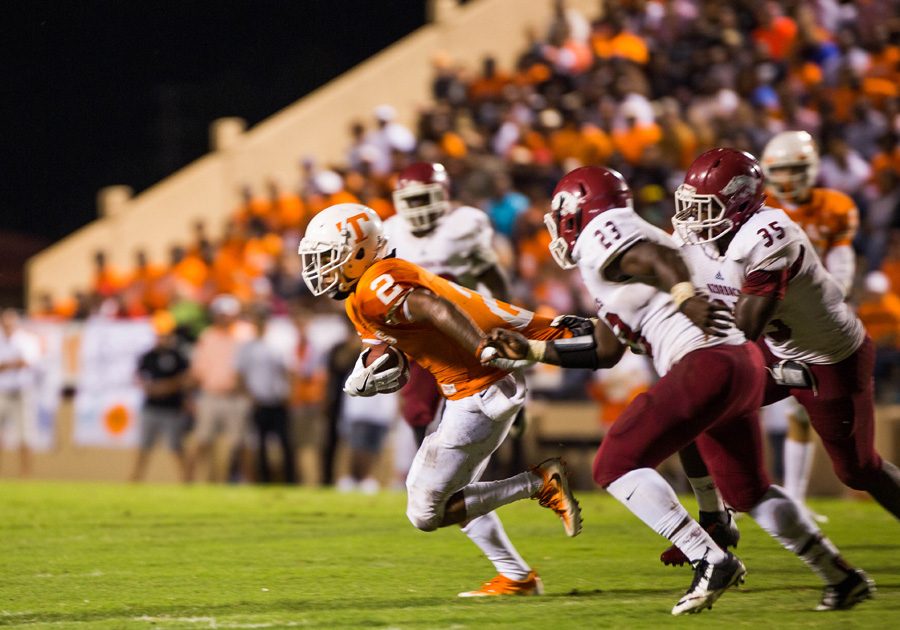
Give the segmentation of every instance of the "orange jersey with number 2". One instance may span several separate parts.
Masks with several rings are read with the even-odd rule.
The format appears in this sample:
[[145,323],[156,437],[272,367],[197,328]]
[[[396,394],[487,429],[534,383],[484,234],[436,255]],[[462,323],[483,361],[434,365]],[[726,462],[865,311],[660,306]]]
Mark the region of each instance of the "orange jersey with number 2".
[[405,297],[415,288],[425,289],[451,302],[464,312],[485,332],[500,327],[519,331],[528,338],[546,340],[569,336],[567,329],[551,327],[550,319],[480,294],[439,277],[405,260],[393,258],[379,261],[367,269],[346,301],[346,313],[365,343],[385,342],[395,346],[434,375],[444,395],[450,399],[464,398],[481,391],[505,376],[507,372],[493,367],[481,365],[477,358],[439,330],[432,322],[409,322],[404,310]]

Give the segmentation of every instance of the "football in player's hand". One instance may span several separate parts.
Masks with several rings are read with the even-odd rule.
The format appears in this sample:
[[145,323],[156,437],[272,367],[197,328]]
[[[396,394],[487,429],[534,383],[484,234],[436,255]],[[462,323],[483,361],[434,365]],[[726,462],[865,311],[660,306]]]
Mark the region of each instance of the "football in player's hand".
[[364,358],[364,365],[367,367],[371,365],[380,357],[387,354],[388,358],[375,372],[376,374],[401,366],[400,387],[402,387],[408,382],[409,376],[409,367],[407,358],[403,352],[394,348],[387,344],[382,344],[371,347]]

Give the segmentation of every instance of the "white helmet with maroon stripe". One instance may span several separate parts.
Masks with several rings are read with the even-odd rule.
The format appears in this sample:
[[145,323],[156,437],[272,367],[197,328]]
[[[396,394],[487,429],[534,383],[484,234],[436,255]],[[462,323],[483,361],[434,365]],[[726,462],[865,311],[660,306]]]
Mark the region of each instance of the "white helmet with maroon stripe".
[[328,207],[314,216],[300,242],[298,250],[302,263],[302,277],[312,294],[317,296],[325,294],[332,296],[350,291],[369,266],[385,256],[387,245],[380,218],[371,208],[358,204],[344,203]]
[[450,210],[449,195],[450,180],[446,170],[441,163],[418,162],[410,165],[399,173],[393,197],[394,204],[397,211],[408,223],[413,233],[426,232],[432,229],[440,218]]

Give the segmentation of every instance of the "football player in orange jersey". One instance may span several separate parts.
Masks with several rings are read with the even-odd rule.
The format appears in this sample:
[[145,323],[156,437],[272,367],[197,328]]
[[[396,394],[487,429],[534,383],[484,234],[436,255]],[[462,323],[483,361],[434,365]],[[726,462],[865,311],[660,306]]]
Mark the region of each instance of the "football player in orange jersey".
[[[766,179],[767,193],[766,206],[781,208],[805,231],[827,269],[837,280],[847,296],[851,290],[855,272],[855,255],[851,246],[858,227],[858,211],[852,199],[840,191],[814,186],[819,171],[819,155],[811,135],[804,131],[784,131],[773,137],[766,146],[762,155],[761,163]],[[784,484],[786,491],[799,501],[805,501],[811,470],[814,448],[808,414],[792,396],[762,409],[762,416],[766,424],[787,426],[788,430],[783,449],[784,471]],[[823,516],[814,514],[818,521],[828,520]]]
[[[418,529],[428,531],[455,524],[488,556],[499,574],[475,590],[459,594],[463,597],[542,593],[541,579],[512,546],[494,510],[507,503],[531,497],[560,516],[569,537],[581,530],[580,508],[568,488],[565,471],[559,459],[552,459],[506,480],[478,482],[492,453],[500,446],[525,400],[525,385],[522,375],[482,364],[478,358],[486,345],[486,332],[498,326],[518,330],[532,338],[553,339],[569,335],[565,327],[553,327],[551,320],[486,297],[441,278],[413,264],[390,256],[380,220],[372,209],[356,204],[337,204],[314,216],[299,246],[304,281],[313,294],[346,300],[346,312],[366,345],[389,344],[431,372],[447,400],[438,430],[426,437],[416,455],[407,478],[408,499],[407,516]],[[367,349],[362,352],[345,384],[345,392],[358,397],[398,390],[402,367],[383,369],[388,353],[366,365]]]

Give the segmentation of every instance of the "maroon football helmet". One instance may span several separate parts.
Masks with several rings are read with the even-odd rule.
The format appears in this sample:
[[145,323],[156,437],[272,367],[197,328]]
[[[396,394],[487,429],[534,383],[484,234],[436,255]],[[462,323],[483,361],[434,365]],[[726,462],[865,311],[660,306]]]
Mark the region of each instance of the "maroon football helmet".
[[419,162],[410,165],[399,173],[393,196],[393,200],[397,211],[409,224],[413,232],[426,232],[432,229],[440,218],[449,211],[449,192],[450,182],[447,172],[442,164]]
[[545,214],[544,220],[552,239],[549,248],[554,259],[565,270],[576,266],[571,254],[577,240],[582,231],[593,218],[606,211],[617,208],[632,207],[632,194],[622,175],[615,170],[596,166],[584,166],[571,171],[560,180],[554,191],[550,212]]
[[748,153],[728,148],[716,148],[704,153],[695,160],[687,170],[684,183],[675,192],[675,213],[672,220],[674,226],[684,240],[691,243],[704,243],[716,240],[732,230],[737,230],[763,205],[765,197],[763,173],[758,161]]

